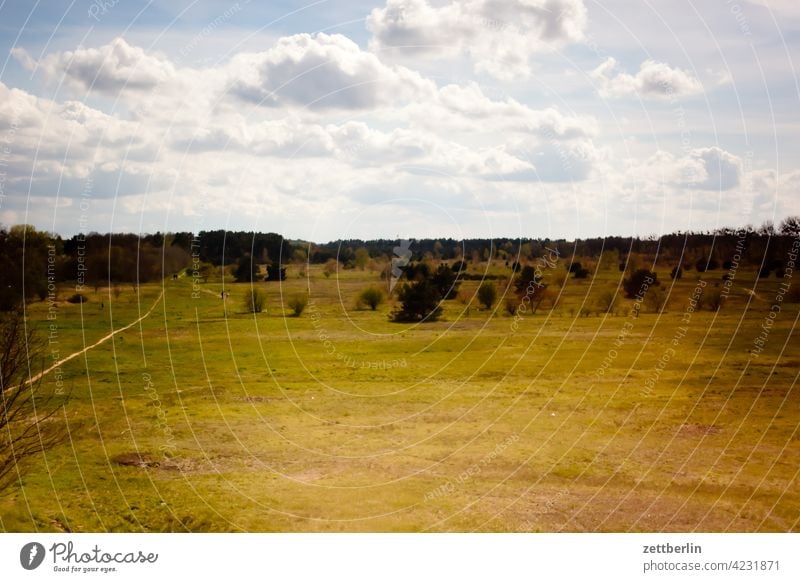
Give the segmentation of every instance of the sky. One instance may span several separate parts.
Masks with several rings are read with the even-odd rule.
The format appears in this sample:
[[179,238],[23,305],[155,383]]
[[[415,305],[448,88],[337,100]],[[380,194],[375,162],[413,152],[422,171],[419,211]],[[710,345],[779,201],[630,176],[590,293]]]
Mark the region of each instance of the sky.
[[27,224],[68,237],[81,232],[154,232],[223,229],[277,232],[289,238],[320,242],[353,238],[584,238],[608,235],[641,236],[779,221],[800,212],[800,84],[795,66],[800,64],[800,4],[792,0],[378,0],[276,1],[0,0],[0,225]]

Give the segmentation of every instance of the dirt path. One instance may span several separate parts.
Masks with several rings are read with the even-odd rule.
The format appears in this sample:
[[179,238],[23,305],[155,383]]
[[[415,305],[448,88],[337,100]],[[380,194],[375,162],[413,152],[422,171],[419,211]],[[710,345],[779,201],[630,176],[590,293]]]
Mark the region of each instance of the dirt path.
[[75,358],[100,345],[110,339],[115,335],[129,329],[142,321],[150,315],[162,298],[165,290],[162,288],[161,292],[147,312],[136,320],[129,324],[123,327],[113,331],[94,343],[85,347],[81,350],[77,351],[62,359],[43,371],[29,379],[25,384],[30,384],[37,381],[50,372],[59,367],[63,364]]

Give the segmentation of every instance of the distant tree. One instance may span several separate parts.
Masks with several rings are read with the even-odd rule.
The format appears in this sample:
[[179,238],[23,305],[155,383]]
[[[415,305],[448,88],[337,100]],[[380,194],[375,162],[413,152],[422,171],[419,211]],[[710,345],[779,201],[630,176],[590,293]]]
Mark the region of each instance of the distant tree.
[[247,290],[244,299],[244,306],[246,310],[251,313],[262,313],[266,298],[265,293],[260,289],[254,286]]
[[625,296],[630,299],[634,299],[639,295],[644,295],[652,288],[660,285],[656,274],[646,269],[637,269],[631,276],[623,281],[623,287],[625,292]]
[[466,270],[468,266],[466,262],[463,260],[459,260],[455,262],[454,262],[452,266],[452,270],[457,273]]
[[308,260],[307,252],[305,248],[298,248],[293,249],[291,260],[295,263],[299,264],[304,263]]
[[447,264],[441,264],[430,278],[432,282],[436,287],[443,299],[448,300],[454,299],[457,295],[458,289],[460,283],[457,279],[457,275]]
[[671,271],[670,276],[673,280],[680,280],[682,277],[683,273],[683,269],[679,266],[676,265]]
[[599,311],[603,313],[609,313],[613,311],[617,303],[618,296],[615,290],[605,289],[599,293],[597,303]]
[[486,310],[491,309],[497,298],[497,291],[495,285],[492,283],[487,281],[482,283],[478,289],[477,294],[478,301],[483,305]]
[[401,268],[405,277],[409,281],[419,281],[431,278],[431,272],[430,265],[426,262],[413,262]]
[[573,275],[575,279],[584,279],[588,277],[590,273],[588,269],[582,268],[580,268],[573,271]]
[[219,268],[208,262],[204,262],[200,264],[198,272],[199,279],[203,282],[207,282],[220,276]]
[[527,265],[522,270],[515,280],[514,283],[517,295],[523,295],[530,289],[543,286],[541,274],[537,272],[533,266]]
[[668,296],[667,291],[660,287],[653,287],[648,289],[644,298],[645,304],[656,313],[661,313],[667,307]]
[[382,303],[385,297],[383,291],[375,287],[370,287],[361,292],[359,296],[359,304],[368,306],[374,312],[381,303]]
[[582,269],[583,268],[581,263],[579,262],[573,262],[566,266],[568,267],[567,268],[568,272],[573,273],[573,274]]
[[276,264],[272,264],[267,266],[267,274],[266,281],[282,281],[286,279],[286,268]]
[[780,233],[785,236],[796,237],[800,236],[800,216],[792,216],[785,218],[780,227]]
[[770,274],[771,271],[768,265],[765,265],[759,269],[759,278],[768,278]]
[[707,267],[707,261],[706,257],[700,257],[695,263],[695,268],[698,272],[702,273],[706,271]]
[[246,282],[251,283],[258,280],[259,276],[258,266],[254,261],[251,255],[246,254],[238,260],[233,274],[236,282]]
[[307,305],[308,301],[307,295],[303,294],[296,294],[289,298],[287,303],[289,307],[292,311],[295,317],[299,317],[303,312]]
[[[30,225],[16,225],[7,230],[0,229],[0,272],[2,279],[0,286],[0,310],[6,311],[15,309],[23,302],[38,297],[41,301],[48,296],[48,274],[47,270],[50,258],[50,240],[46,233],[38,231]],[[52,256],[53,261],[58,257]]]
[[730,260],[725,260],[722,265],[723,269],[726,270],[731,270],[733,267],[733,262]]
[[440,316],[442,310],[440,306],[441,296],[436,286],[428,278],[410,283],[404,283],[397,294],[401,302],[401,307],[395,311],[392,317],[394,321],[401,322],[434,321]]
[[708,306],[711,311],[716,312],[722,308],[725,296],[722,293],[720,287],[715,287],[711,289],[704,293],[704,303]]
[[710,257],[706,266],[706,270],[710,271],[711,270],[715,270],[719,269],[719,264],[718,260],[712,257],[711,258]]
[[354,260],[355,267],[360,270],[364,270],[369,262],[370,256],[368,249],[361,247],[355,251]]
[[326,262],[324,266],[323,272],[326,278],[337,273],[339,268],[339,261],[333,258],[329,258]]
[[512,316],[516,314],[518,306],[519,306],[519,302],[516,297],[511,296],[507,296],[505,303],[505,309],[508,314]]
[[549,295],[548,287],[543,281],[541,274],[533,267],[529,265],[524,267],[513,283],[518,300],[517,309],[529,300],[532,313],[536,313],[539,306]]
[[34,373],[44,356],[45,343],[36,333],[33,326],[26,325],[23,314],[15,309],[0,316],[0,494],[12,487],[31,468],[26,464],[30,458],[67,441],[70,436],[60,417],[67,402],[67,397],[55,393],[45,393],[42,389],[41,378],[31,381],[29,374]]

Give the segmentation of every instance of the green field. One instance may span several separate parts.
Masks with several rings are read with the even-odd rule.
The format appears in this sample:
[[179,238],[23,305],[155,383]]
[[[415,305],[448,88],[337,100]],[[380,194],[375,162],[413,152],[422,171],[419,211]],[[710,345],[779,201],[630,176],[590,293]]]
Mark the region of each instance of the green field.
[[[661,314],[645,308],[637,319],[628,315],[632,301],[623,299],[610,314],[601,313],[596,302],[604,290],[617,288],[622,273],[606,269],[585,280],[568,279],[558,288],[565,269],[547,275],[559,301],[514,320],[499,300],[493,312],[458,300],[445,302],[441,321],[414,325],[389,322],[392,300],[373,311],[356,309],[356,295],[371,284],[381,284],[377,272],[350,270],[326,278],[321,266],[291,266],[285,283],[258,283],[268,296],[264,313],[245,313],[242,300],[250,285],[224,283],[230,295],[223,308],[219,284],[205,283],[198,294],[187,276],[138,288],[123,287],[118,298],[100,287],[83,306],[59,302],[57,319],[47,322],[47,302],[28,304],[28,317],[46,333],[53,322],[61,358],[140,318],[164,291],[150,317],[63,365],[63,382],[72,395],[66,411],[73,440],[34,460],[21,486],[0,499],[0,531],[796,531],[800,530],[800,422],[798,304],[783,301],[758,358],[749,354],[779,293],[779,279],[757,279],[754,271],[741,271],[722,310],[685,313],[699,274],[692,270],[673,286],[663,267],[656,269],[671,298]],[[291,318],[286,297],[307,290],[311,301],[303,316]],[[719,283],[723,270],[703,274],[708,289]],[[469,280],[460,287],[469,296],[480,283]],[[491,273],[511,273],[499,264],[488,267]],[[44,377],[44,387],[55,385],[52,372]]]

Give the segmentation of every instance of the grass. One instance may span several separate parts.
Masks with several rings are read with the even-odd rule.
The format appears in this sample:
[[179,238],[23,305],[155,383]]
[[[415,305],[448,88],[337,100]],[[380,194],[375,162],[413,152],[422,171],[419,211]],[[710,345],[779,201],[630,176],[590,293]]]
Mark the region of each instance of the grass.
[[[448,300],[440,322],[415,325],[390,323],[391,298],[372,311],[355,307],[362,289],[380,283],[377,273],[354,270],[325,278],[322,266],[289,268],[287,282],[258,284],[267,294],[263,313],[246,313],[242,303],[250,285],[225,283],[227,309],[223,309],[219,284],[205,284],[193,298],[191,281],[185,278],[124,290],[118,299],[101,289],[81,305],[58,303],[57,346],[63,357],[140,317],[164,289],[164,299],[143,322],[64,365],[64,381],[73,396],[66,414],[75,431],[71,442],[39,458],[19,488],[0,500],[0,531],[797,531],[800,527],[798,375],[800,348],[795,332],[799,306],[784,302],[759,358],[748,356],[778,291],[779,281],[739,271],[732,295],[719,312],[698,311],[673,346],[698,274],[690,271],[671,290],[666,312],[627,317],[632,301],[621,299],[608,315],[598,306],[603,291],[617,287],[621,274],[608,269],[587,280],[567,279],[555,308],[543,307],[516,320],[503,309],[506,281],[496,280],[499,298],[491,311]],[[287,299],[308,292],[309,304],[301,316],[292,318]],[[27,314],[46,331],[47,303],[32,303]],[[146,464],[120,464],[131,452],[145,455]],[[468,280],[461,289],[473,295],[481,282]],[[621,345],[613,345],[623,329],[630,329]],[[717,282],[722,270],[702,275]],[[511,273],[496,264],[490,273]]]

